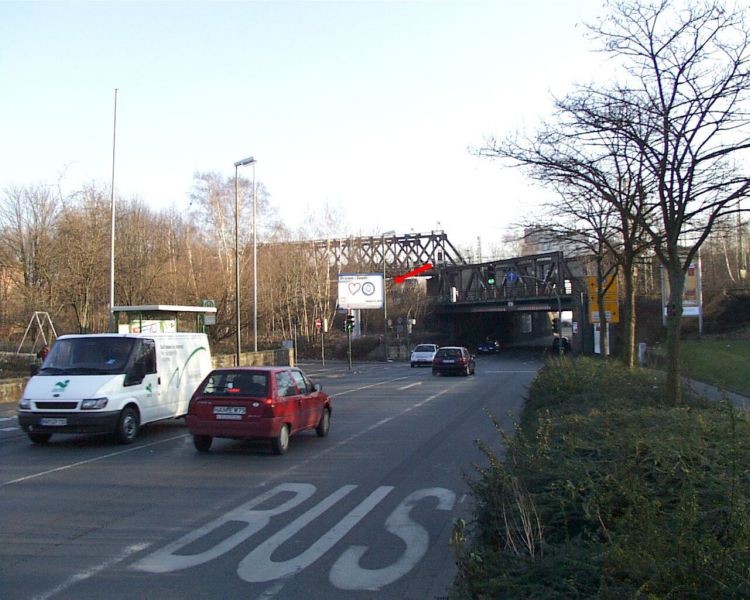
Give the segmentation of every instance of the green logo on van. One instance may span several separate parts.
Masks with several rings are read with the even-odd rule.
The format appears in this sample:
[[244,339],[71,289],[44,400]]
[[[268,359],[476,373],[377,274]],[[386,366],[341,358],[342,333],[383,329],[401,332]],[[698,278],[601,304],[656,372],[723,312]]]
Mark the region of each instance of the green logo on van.
[[64,391],[68,385],[70,381],[69,378],[68,380],[56,382],[53,388],[53,391]]
[[152,393],[152,383],[149,383],[145,388],[148,393],[148,395],[151,395]]

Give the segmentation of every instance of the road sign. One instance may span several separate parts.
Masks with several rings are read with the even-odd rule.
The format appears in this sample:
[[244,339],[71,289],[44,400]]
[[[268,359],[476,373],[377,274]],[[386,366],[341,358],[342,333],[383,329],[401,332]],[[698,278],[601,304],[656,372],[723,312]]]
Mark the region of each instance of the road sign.
[[316,318],[315,322],[315,326],[317,330],[320,330],[322,327],[322,321],[320,318]]
[[[603,301],[606,321],[614,324],[619,323],[619,292],[617,279],[613,275],[605,279],[602,285],[605,289]],[[600,319],[599,305],[597,299],[597,276],[588,276],[589,306],[589,320],[593,323],[599,323]]]

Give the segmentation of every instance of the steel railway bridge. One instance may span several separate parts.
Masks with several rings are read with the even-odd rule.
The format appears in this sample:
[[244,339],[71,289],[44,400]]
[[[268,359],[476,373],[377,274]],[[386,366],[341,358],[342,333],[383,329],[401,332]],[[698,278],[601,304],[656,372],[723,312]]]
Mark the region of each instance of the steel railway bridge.
[[[445,312],[481,312],[511,310],[572,310],[578,277],[572,272],[577,268],[564,259],[562,252],[554,252],[468,264],[442,231],[428,233],[408,234],[322,240],[314,241],[313,246],[316,257],[325,259],[340,272],[368,272],[385,273],[387,279],[402,275],[415,268],[429,263],[433,267],[419,275],[429,276],[428,290]],[[490,272],[494,272],[494,283],[490,283]]]
[[[496,335],[504,339],[522,339],[525,330],[539,330],[542,322],[548,323],[548,313],[557,313],[559,319],[564,311],[574,311],[574,319],[582,323],[584,282],[578,261],[565,259],[561,251],[474,263],[467,263],[442,230],[433,232],[322,240],[312,242],[316,257],[325,259],[340,273],[384,273],[388,280],[430,263],[432,267],[419,275],[429,277],[426,286],[428,295],[436,300],[440,318],[455,334],[464,329],[492,328],[488,335]],[[527,315],[524,323],[516,317],[522,314]],[[552,333],[547,324],[547,335]]]

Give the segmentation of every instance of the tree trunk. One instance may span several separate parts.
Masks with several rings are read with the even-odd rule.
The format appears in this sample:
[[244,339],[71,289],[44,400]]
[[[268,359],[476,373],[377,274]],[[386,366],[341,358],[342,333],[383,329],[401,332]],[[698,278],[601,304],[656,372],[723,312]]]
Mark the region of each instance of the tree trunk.
[[667,305],[667,317],[666,322],[667,330],[666,399],[669,404],[674,405],[682,403],[682,391],[680,365],[680,344],[682,313],[682,298],[685,278],[683,270],[679,264],[668,266],[669,294]]
[[625,288],[623,314],[624,336],[624,350],[623,359],[626,366],[630,369],[634,368],[635,364],[636,348],[636,338],[635,334],[636,328],[636,295],[635,282],[637,274],[637,267],[631,263],[625,266],[623,270]]

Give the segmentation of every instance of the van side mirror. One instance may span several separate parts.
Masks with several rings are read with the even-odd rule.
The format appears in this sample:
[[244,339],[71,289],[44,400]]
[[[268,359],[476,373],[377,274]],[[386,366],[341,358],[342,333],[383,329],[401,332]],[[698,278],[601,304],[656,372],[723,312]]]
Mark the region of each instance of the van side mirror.
[[40,368],[39,365],[35,364],[31,364],[30,367],[30,376],[32,377],[38,374]]

